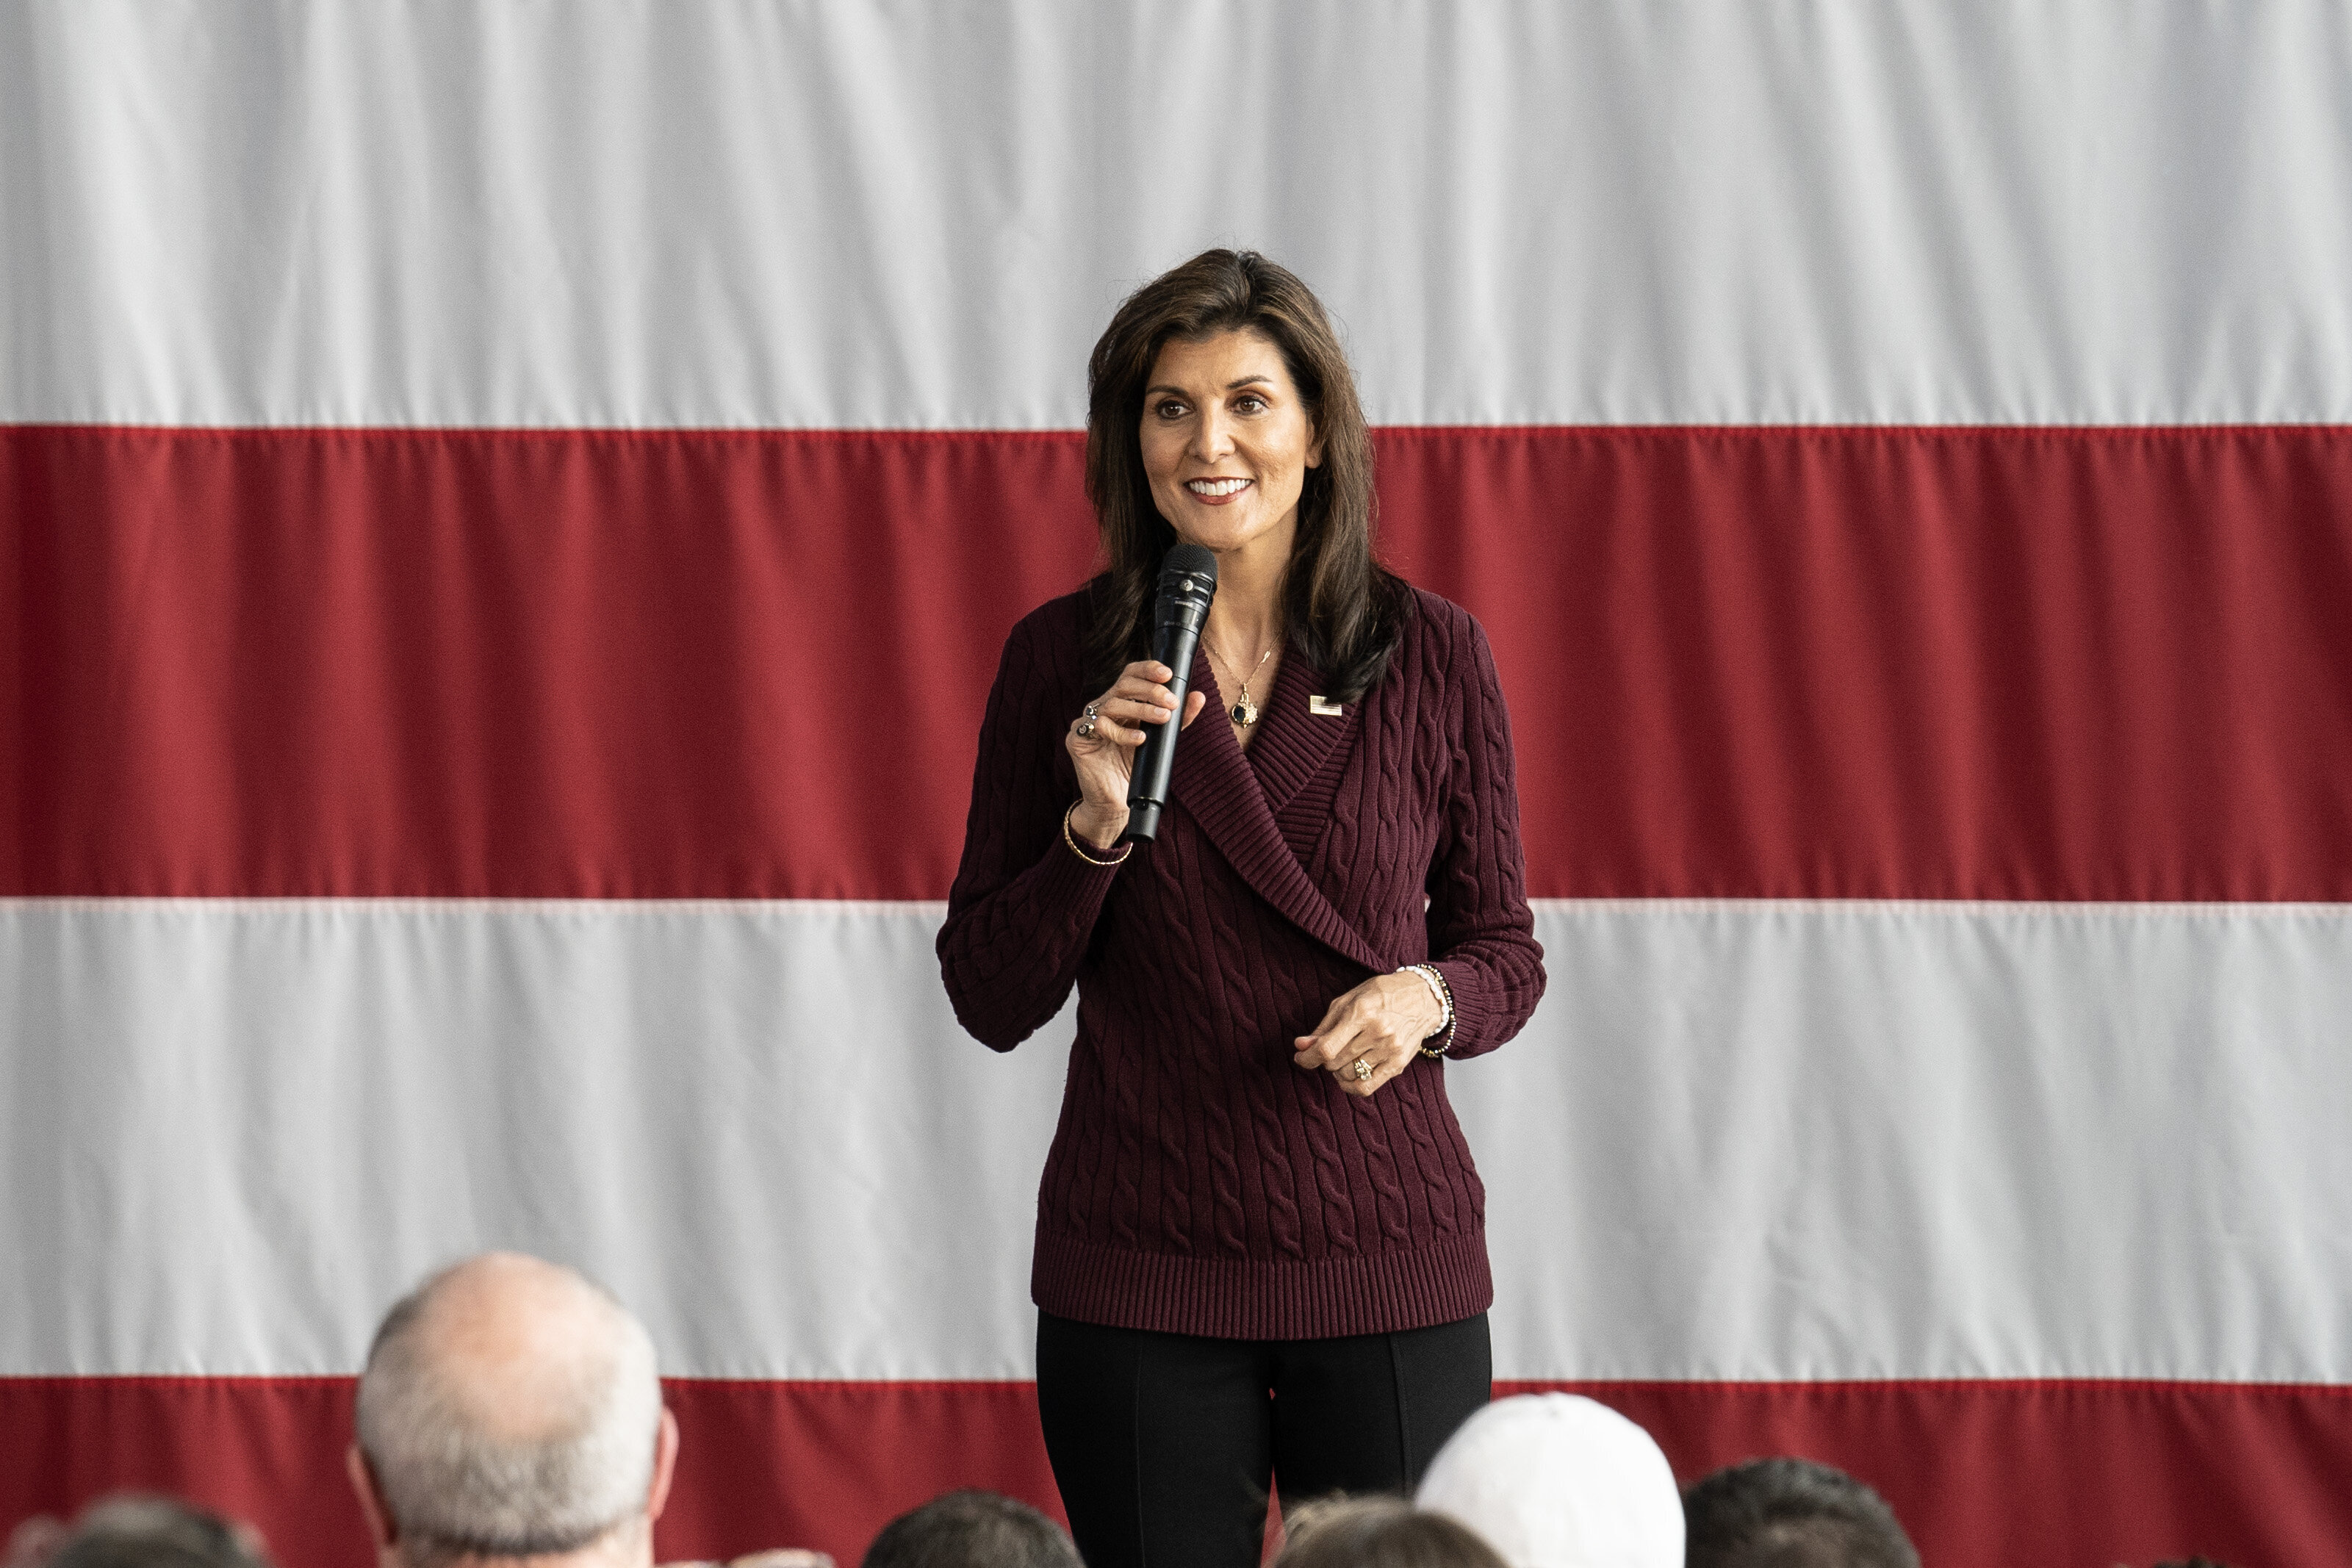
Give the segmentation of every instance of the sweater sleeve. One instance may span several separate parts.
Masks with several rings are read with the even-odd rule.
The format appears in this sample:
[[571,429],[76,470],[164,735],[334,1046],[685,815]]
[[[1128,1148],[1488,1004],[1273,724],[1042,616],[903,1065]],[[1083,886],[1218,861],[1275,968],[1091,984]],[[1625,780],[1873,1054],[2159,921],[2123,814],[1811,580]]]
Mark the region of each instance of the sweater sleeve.
[[1118,870],[1080,858],[1063,838],[1063,815],[1077,795],[1057,768],[1064,722],[1056,703],[1066,682],[1043,647],[1034,618],[1018,625],[1009,639],[984,711],[962,856],[937,948],[945,985],[960,1024],[992,1050],[1008,1051],[1057,1015],[1072,988],[1096,919]]
[[1454,743],[1440,833],[1427,881],[1429,948],[1453,994],[1456,1021],[1448,1054],[1460,1058],[1486,1053],[1515,1036],[1529,1018],[1546,986],[1542,949],[1532,934],[1532,916],[1525,896],[1525,867],[1509,724],[1496,669],[1483,629],[1465,613],[1457,611],[1452,683],[1456,702]]

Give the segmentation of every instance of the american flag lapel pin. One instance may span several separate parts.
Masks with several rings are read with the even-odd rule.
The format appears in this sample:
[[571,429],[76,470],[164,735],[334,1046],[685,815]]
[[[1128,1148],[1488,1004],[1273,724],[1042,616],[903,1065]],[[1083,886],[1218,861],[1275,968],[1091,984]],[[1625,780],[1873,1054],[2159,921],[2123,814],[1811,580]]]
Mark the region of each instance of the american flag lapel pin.
[[1317,716],[1338,717],[1344,715],[1343,704],[1328,700],[1321,695],[1311,695],[1308,700],[1309,713]]

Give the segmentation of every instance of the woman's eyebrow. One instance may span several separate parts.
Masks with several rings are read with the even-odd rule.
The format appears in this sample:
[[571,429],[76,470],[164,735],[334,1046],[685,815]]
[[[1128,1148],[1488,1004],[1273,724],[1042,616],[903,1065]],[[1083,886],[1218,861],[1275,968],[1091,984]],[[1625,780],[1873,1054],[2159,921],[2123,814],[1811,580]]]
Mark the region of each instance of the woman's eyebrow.
[[[1261,384],[1271,386],[1271,376],[1264,374],[1250,374],[1227,384],[1223,390],[1235,390],[1255,384]],[[1183,389],[1165,384],[1147,386],[1147,395],[1160,394],[1181,396],[1190,395]]]

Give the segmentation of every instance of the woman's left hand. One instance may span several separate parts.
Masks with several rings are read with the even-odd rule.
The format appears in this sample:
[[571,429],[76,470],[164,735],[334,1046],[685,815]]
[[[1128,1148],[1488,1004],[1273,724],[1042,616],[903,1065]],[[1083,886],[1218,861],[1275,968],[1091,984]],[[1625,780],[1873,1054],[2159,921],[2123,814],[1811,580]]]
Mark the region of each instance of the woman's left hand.
[[[1425,1040],[1443,1025],[1443,1009],[1428,984],[1416,973],[1378,975],[1333,1000],[1314,1033],[1297,1037],[1296,1065],[1302,1068],[1332,1071],[1346,1092],[1368,1098],[1412,1064]],[[1356,1063],[1370,1063],[1370,1072],[1360,1077]]]

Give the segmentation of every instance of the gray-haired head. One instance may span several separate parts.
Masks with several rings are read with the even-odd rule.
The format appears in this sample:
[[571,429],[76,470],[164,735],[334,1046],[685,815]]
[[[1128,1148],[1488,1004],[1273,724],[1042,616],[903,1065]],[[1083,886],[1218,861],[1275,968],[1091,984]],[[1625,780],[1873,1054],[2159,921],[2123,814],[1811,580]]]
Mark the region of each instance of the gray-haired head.
[[431,1278],[390,1310],[373,1342],[356,1402],[358,1438],[408,1562],[431,1563],[462,1556],[518,1557],[574,1552],[644,1519],[661,1428],[662,1399],[652,1343],[644,1328],[610,1294],[570,1269],[517,1254],[489,1254],[465,1261]]

